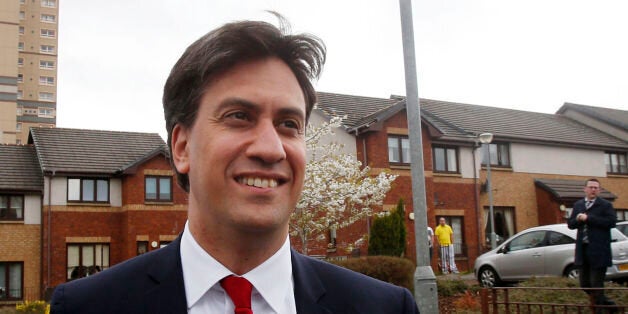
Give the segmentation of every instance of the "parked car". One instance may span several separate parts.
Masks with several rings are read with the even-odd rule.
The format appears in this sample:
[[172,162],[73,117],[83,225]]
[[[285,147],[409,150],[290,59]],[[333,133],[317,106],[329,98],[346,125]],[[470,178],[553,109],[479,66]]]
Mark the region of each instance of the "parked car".
[[618,222],[616,228],[620,231],[625,235],[628,237],[628,221],[621,221],[623,222]]
[[[564,276],[572,278],[578,278],[578,270],[574,264],[574,253],[577,230],[569,230],[566,224],[556,224],[534,227],[520,232],[506,240],[503,244],[477,258],[474,267],[474,272],[477,279],[482,286],[487,287],[498,286],[505,282],[513,282],[525,280],[532,277],[555,276]],[[606,279],[611,280],[623,280],[628,279],[628,238],[614,227],[611,231],[612,244],[611,242],[613,266],[607,268]]]

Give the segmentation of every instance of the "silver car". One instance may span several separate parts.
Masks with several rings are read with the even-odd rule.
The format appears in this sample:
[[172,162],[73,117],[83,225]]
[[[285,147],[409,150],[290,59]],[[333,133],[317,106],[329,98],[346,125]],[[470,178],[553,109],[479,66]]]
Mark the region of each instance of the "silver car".
[[[511,237],[495,249],[483,254],[476,259],[474,267],[474,272],[477,279],[482,286],[487,287],[497,286],[505,282],[513,282],[525,280],[532,277],[555,276],[565,276],[573,278],[578,278],[578,270],[574,264],[574,255],[577,230],[569,230],[566,224],[556,224],[534,227],[523,231]],[[614,227],[611,231],[612,244],[611,242],[613,266],[607,268],[606,279],[628,279],[628,238]]]

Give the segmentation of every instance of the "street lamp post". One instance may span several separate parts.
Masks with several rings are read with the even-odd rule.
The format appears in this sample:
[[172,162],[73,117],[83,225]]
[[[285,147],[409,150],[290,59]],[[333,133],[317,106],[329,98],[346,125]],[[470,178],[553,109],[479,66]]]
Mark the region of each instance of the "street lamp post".
[[496,238],[494,222],[493,198],[492,193],[491,163],[490,147],[493,137],[493,133],[483,133],[479,135],[479,140],[481,143],[486,145],[487,159],[487,186],[489,201],[489,218],[490,226],[491,234],[490,232],[491,249],[494,249],[496,246]]

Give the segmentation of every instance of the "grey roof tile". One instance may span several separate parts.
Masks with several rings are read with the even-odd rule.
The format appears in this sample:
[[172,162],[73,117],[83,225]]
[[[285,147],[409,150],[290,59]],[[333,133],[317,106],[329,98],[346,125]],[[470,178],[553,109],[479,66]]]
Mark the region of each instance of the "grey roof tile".
[[387,108],[399,102],[399,99],[387,99],[349,95],[330,93],[318,92],[318,100],[317,107],[329,116],[347,116],[343,123],[346,127],[351,128],[359,125],[361,120],[379,111]]
[[614,126],[622,129],[628,131],[628,111],[624,110],[590,106],[571,103],[566,103],[557,111],[557,115],[563,113],[567,110],[570,109],[580,112],[597,119]]
[[[585,182],[581,180],[547,179],[534,179],[535,184],[540,187],[552,194],[554,197],[559,198],[578,199],[584,197],[583,187]],[[603,198],[609,200],[613,200],[617,198],[616,195],[607,190],[602,187],[599,194]]]
[[162,148],[167,151],[167,146],[161,137],[155,133],[147,133],[108,131],[61,128],[31,128],[30,142],[34,143],[43,171],[47,172],[110,175],[119,173],[132,164],[158,149]]
[[35,149],[32,145],[8,145],[0,144],[0,190],[11,191],[34,191],[43,192],[43,178],[41,170],[39,166]]

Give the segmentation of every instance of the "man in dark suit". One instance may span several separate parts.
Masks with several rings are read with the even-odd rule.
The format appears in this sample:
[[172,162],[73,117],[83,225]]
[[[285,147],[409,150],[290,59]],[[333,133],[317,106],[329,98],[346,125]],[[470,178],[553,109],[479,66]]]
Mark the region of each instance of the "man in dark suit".
[[318,38],[308,35],[287,35],[285,22],[279,15],[280,29],[268,23],[247,21],[229,23],[205,35],[190,46],[175,65],[165,85],[163,101],[170,152],[179,185],[189,193],[188,220],[180,237],[166,247],[124,262],[95,275],[58,286],[53,294],[52,313],[354,313],[418,313],[417,307],[409,291],[296,253],[289,248],[288,223],[302,190],[305,173],[305,127],[317,97],[310,80],[318,77],[325,59],[325,46]]
[[[601,186],[596,178],[587,180],[584,188],[585,198],[575,202],[568,224],[569,229],[577,229],[577,236],[575,254],[575,264],[580,267],[579,281],[582,288],[603,288],[606,270],[612,263],[611,240],[610,229],[616,226],[616,214],[611,203],[598,196]],[[594,297],[596,305],[612,305],[615,303],[606,298],[603,290],[585,291]]]

